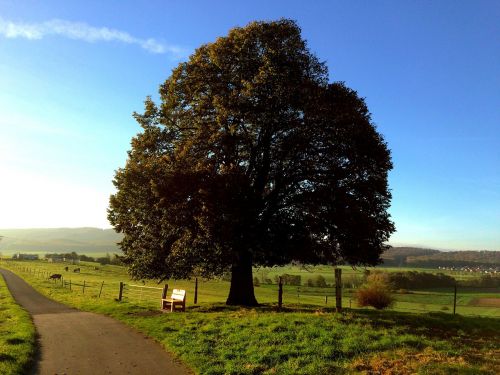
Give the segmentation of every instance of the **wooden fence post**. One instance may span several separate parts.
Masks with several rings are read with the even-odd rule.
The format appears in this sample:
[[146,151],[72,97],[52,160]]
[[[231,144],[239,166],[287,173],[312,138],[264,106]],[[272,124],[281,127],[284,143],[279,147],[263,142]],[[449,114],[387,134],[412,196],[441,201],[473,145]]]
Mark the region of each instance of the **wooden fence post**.
[[453,311],[453,315],[457,314],[456,313],[456,309],[457,295],[457,286],[455,283],[454,288],[454,294]]
[[194,299],[194,304],[197,304],[198,294],[198,279],[196,276],[195,280],[195,284]]
[[83,290],[82,288],[83,291],[83,295],[85,292],[85,288],[86,284],[84,279],[83,286]]
[[72,291],[71,278],[69,282],[69,287],[70,291]]
[[98,297],[99,299],[101,297],[102,289],[103,289],[104,281],[103,281],[101,285]]
[[336,312],[340,312],[342,308],[342,294],[341,275],[341,271],[343,271],[339,268],[335,268],[335,284],[336,304]]
[[118,301],[122,301],[123,291],[123,286],[124,286],[123,282],[120,282],[119,292]]
[[278,286],[279,286],[278,293],[278,309],[281,310],[282,306],[283,288],[282,278],[280,275]]

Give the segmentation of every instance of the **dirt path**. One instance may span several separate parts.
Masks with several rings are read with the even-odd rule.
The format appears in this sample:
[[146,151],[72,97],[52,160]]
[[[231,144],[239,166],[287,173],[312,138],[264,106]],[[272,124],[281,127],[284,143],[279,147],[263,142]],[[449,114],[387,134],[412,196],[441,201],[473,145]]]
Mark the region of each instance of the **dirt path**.
[[23,280],[12,272],[0,268],[0,272],[4,277],[8,287],[16,301],[31,314],[39,337],[40,353],[37,367],[33,373],[43,375],[83,375],[122,374],[158,375],[191,374],[184,366],[174,360],[159,344],[117,321],[101,315],[80,311],[48,299],[39,293]]

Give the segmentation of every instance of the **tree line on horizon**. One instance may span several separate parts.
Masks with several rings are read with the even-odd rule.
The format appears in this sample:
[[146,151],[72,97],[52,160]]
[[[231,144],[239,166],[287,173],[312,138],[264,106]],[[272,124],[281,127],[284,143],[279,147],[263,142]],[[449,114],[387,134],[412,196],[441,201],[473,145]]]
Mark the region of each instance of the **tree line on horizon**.
[[395,247],[386,251],[382,257],[383,261],[382,265],[390,267],[408,267],[427,268],[450,267],[469,267],[496,268],[500,267],[500,251],[442,251],[430,249],[403,247]]

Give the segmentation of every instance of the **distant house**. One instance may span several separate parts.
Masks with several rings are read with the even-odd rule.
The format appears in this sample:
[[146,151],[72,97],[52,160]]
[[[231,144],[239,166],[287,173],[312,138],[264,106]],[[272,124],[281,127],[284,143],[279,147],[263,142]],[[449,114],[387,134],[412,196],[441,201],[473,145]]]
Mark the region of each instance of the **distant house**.
[[39,258],[40,257],[36,254],[24,254],[18,253],[13,255],[12,259],[21,260],[38,260]]

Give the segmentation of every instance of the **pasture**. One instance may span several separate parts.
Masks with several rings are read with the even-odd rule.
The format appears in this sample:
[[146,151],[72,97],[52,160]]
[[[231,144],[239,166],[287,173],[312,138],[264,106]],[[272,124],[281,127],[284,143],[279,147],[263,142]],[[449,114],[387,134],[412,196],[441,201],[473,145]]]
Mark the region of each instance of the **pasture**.
[[[130,280],[125,268],[120,266],[106,265],[90,262],[82,262],[77,265],[68,265],[64,263],[51,263],[41,261],[4,261],[4,265],[9,265],[17,270],[34,277],[41,286],[48,287],[47,293],[65,295],[69,290],[71,281],[71,293],[68,293],[68,300],[83,298],[83,300],[96,298],[100,294],[100,300],[113,299],[118,298],[120,282],[125,282],[124,301],[155,309],[161,296],[161,290],[165,283],[169,285],[169,293],[174,288],[187,290],[187,307],[194,307],[195,280],[168,280],[159,285],[153,280]],[[324,288],[288,285],[284,286],[283,302],[285,307],[292,308],[314,307],[323,308],[335,307],[333,267],[322,266],[310,267],[288,266],[254,270],[254,276],[261,280],[270,279],[274,284],[261,284],[255,287],[256,298],[260,303],[272,306],[277,304],[277,286],[273,281],[280,275],[286,274],[300,276],[303,284],[319,275],[324,277],[328,287]],[[398,291],[394,294],[396,302],[392,310],[404,312],[453,312],[453,288]],[[463,315],[500,317],[500,310],[494,301],[500,300],[500,289],[470,288],[458,288],[456,313]],[[197,306],[205,306],[216,303],[224,303],[229,291],[229,282],[221,279],[205,280],[199,278]],[[342,267],[343,295],[343,306],[347,308],[358,309],[355,297],[356,286],[362,283],[364,270]],[[65,285],[64,289],[56,280],[45,280],[48,275],[61,274]],[[377,268],[389,272],[399,272],[401,268]],[[467,274],[461,278],[472,278],[477,276]],[[434,273],[437,270],[418,270]],[[144,286],[149,288],[134,287],[130,285]],[[72,272],[76,269],[81,269],[78,273]]]
[[[461,292],[456,316],[451,315],[452,297],[449,290],[417,291],[397,295],[397,303],[392,311],[379,311],[357,308],[349,287],[344,289],[343,305],[347,308],[340,314],[333,312],[334,288],[311,288],[285,285],[283,312],[276,312],[277,292],[276,284],[255,287],[256,296],[262,307],[252,309],[226,307],[224,303],[230,283],[222,280],[199,280],[198,304],[193,303],[194,280],[169,280],[169,294],[173,288],[187,289],[187,313],[163,313],[158,310],[162,286],[150,281],[131,281],[123,267],[83,262],[64,271],[65,264],[40,261],[4,262],[0,265],[13,270],[43,293],[61,302],[86,310],[110,315],[156,339],[200,374],[319,374],[342,373],[458,373],[491,374],[500,373],[500,321],[498,307],[472,305],[486,299],[490,301],[500,297],[499,293],[482,293],[472,290]],[[302,275],[302,282],[321,273],[329,284],[333,283],[333,270],[327,267],[315,267],[307,271],[296,266],[277,269],[255,269],[254,276],[267,272],[267,279],[285,273]],[[344,268],[343,279],[362,277],[362,272]],[[121,303],[115,300],[118,296],[120,282],[126,283]],[[61,272],[63,280],[48,280],[47,275]],[[138,288],[129,285],[147,286],[151,288]],[[74,273],[73,268],[80,268],[80,273]]]

